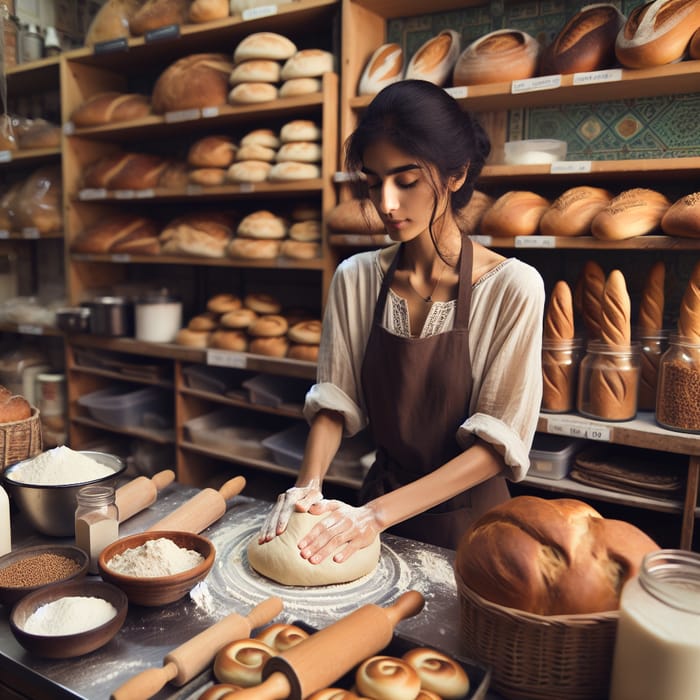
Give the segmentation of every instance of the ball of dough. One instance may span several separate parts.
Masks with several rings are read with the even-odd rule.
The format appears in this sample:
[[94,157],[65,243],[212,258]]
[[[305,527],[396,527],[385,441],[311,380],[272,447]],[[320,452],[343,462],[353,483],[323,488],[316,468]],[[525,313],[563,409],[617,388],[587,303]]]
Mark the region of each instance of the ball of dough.
[[247,688],[261,683],[263,667],[268,659],[278,653],[262,641],[250,638],[237,640],[222,647],[216,654],[213,667],[213,674],[220,683],[229,683]]
[[259,544],[257,532],[247,546],[248,559],[251,567],[264,576],[285,585],[300,586],[317,586],[335,584],[353,581],[374,571],[379,561],[381,543],[379,536],[368,546],[356,552],[347,560],[340,563],[333,561],[332,556],[316,565],[301,557],[297,544],[313,527],[317,523],[329,514],[313,515],[309,513],[295,512],[291,516],[286,531],[267,543]]
[[365,660],[357,669],[355,679],[358,690],[364,695],[380,700],[415,700],[421,688],[421,681],[416,671],[406,662],[395,657],[379,655]]
[[421,680],[421,685],[423,689],[432,691],[446,700],[450,700],[464,697],[468,693],[470,684],[466,673],[460,664],[445,654],[434,649],[419,647],[410,650],[403,655],[402,659],[415,669]]
[[219,700],[232,693],[242,689],[242,686],[226,683],[217,683],[207,689],[199,696],[197,700]]
[[284,623],[275,623],[270,625],[260,632],[255,638],[267,644],[267,645],[280,652],[284,651],[298,644],[309,636],[307,632],[296,625]]

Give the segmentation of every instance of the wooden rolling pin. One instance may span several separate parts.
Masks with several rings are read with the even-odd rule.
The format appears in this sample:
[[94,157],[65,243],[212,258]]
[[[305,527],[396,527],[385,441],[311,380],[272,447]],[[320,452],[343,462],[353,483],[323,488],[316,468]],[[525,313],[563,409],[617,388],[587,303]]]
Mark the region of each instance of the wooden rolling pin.
[[169,514],[148,528],[147,531],[162,530],[174,530],[191,532],[197,534],[204,530],[223,516],[227,508],[227,500],[239,494],[245,486],[246,482],[244,477],[236,476],[223,484],[218,491],[212,488],[205,488]]
[[159,492],[175,480],[175,474],[173,470],[168,469],[157,473],[150,478],[143,476],[139,476],[117,489],[115,493],[116,503],[119,514],[119,521],[123,522],[153,504],[156,500]]
[[165,655],[162,667],[145,670],[127,681],[111,694],[111,700],[138,700],[150,698],[157,693],[169,682],[179,687],[188,682],[213,662],[217,652],[227,644],[235,640],[248,638],[252,630],[269,622],[280,613],[283,607],[282,599],[276,597],[270,597],[256,606],[246,617],[234,612]]
[[293,647],[268,660],[263,668],[263,681],[260,685],[236,692],[237,700],[301,700],[316,691],[331,685],[362,660],[376,654],[390,643],[396,624],[401,620],[414,615],[423,610],[424,598],[418,591],[412,590],[401,595],[393,605],[386,608],[371,604],[366,605],[327,627],[317,632]]

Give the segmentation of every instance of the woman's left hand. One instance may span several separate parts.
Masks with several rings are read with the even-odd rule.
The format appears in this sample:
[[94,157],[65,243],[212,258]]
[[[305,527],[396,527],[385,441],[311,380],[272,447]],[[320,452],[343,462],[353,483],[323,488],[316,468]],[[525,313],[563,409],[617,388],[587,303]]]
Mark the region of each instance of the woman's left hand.
[[340,563],[345,561],[357,551],[371,544],[381,531],[376,512],[370,503],[357,508],[336,500],[323,500],[310,507],[309,512],[316,515],[327,514],[298,544],[302,557],[314,564],[318,564],[333,554],[333,561]]

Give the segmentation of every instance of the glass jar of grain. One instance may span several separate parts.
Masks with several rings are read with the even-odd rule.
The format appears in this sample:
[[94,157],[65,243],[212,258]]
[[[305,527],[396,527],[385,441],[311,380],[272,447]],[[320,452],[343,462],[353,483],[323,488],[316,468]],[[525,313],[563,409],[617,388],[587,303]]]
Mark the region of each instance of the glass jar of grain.
[[656,420],[662,427],[681,432],[700,433],[700,344],[692,342],[687,338],[677,335],[672,335],[669,340],[669,347],[662,357],[660,363],[656,407]]

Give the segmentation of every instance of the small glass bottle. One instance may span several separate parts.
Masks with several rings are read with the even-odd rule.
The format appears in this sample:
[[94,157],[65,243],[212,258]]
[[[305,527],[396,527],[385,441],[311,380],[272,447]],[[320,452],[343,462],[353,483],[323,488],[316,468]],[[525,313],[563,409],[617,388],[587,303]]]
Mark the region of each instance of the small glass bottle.
[[700,697],[700,554],[681,550],[660,550],[645,556],[638,576],[628,580],[622,590],[612,670],[610,700],[688,700]]
[[640,366],[640,343],[621,346],[609,344],[599,340],[595,340],[588,343],[586,355],[580,365],[577,405],[578,412],[591,418],[609,421],[625,421],[636,417]]
[[561,413],[573,411],[576,406],[576,396],[580,361],[583,354],[583,344],[580,338],[566,339],[544,339],[542,342],[543,395],[541,408],[542,412]]
[[656,407],[656,420],[662,427],[681,432],[700,433],[700,344],[691,342],[688,338],[673,334],[669,340],[669,347],[660,360]]
[[77,508],[75,514],[75,537],[76,545],[85,551],[90,557],[89,573],[99,573],[98,560],[103,549],[119,537],[119,520],[118,511],[115,501],[115,488],[110,486],[93,485],[84,487],[79,490],[77,496]]
[[644,411],[654,411],[656,407],[656,398],[658,382],[658,374],[661,358],[668,346],[669,331],[660,330],[656,332],[639,332],[638,339],[641,347],[640,366],[640,375],[638,399],[638,409]]

